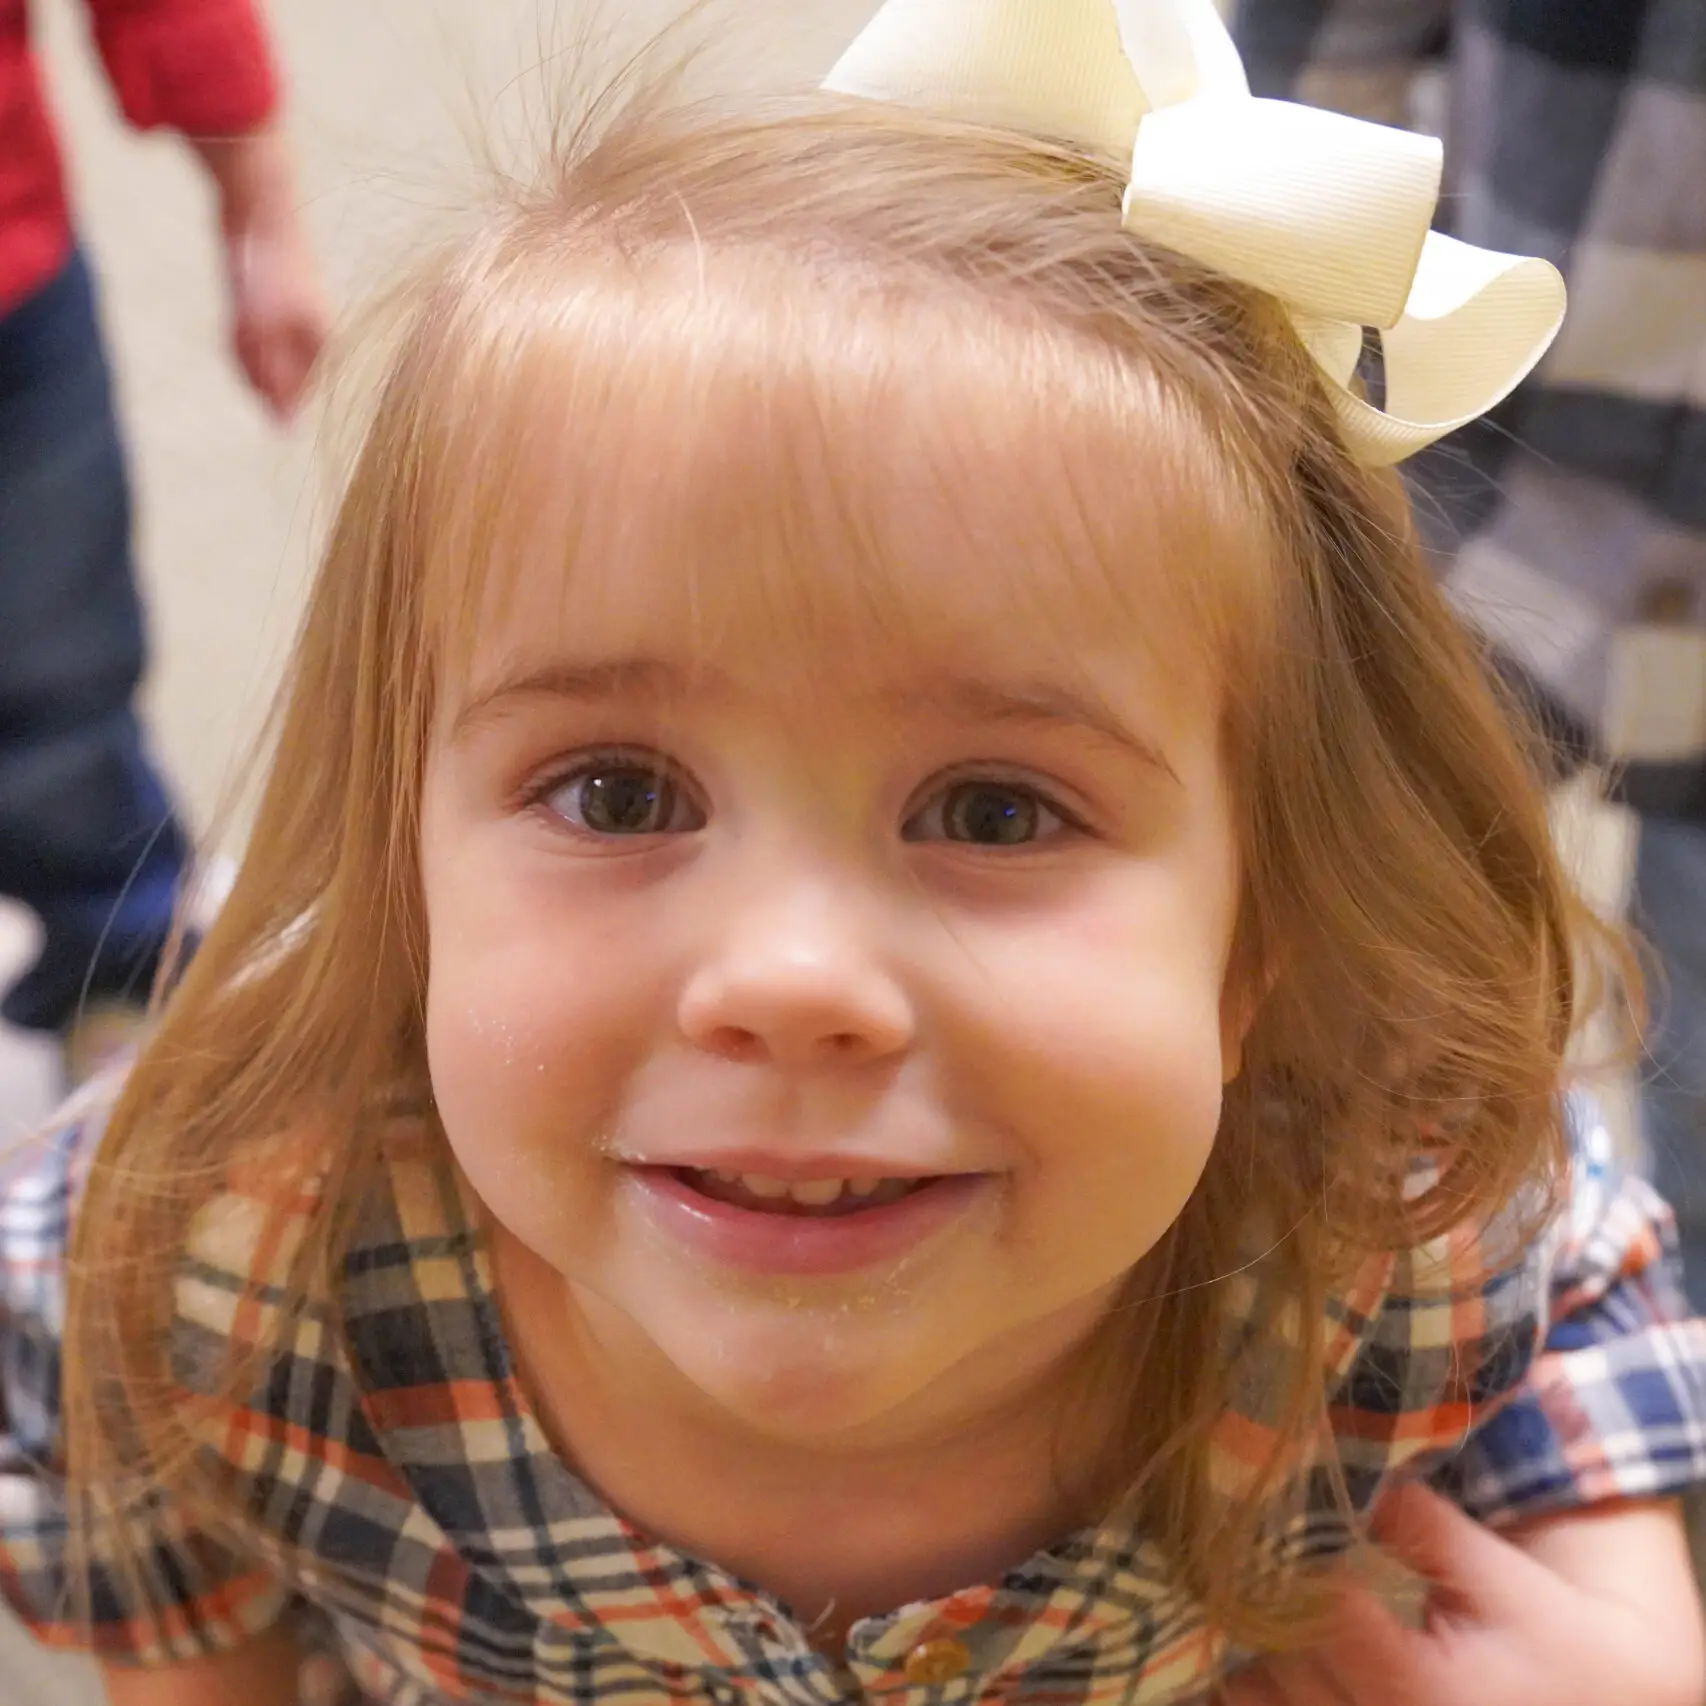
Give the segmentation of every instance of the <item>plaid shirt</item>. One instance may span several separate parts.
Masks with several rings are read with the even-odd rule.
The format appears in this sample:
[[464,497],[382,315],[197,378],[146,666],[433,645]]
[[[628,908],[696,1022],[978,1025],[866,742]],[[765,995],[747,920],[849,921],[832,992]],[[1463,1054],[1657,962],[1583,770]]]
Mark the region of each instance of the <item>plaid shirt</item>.
[[[426,1134],[401,1126],[388,1151],[387,1188],[365,1216],[343,1270],[344,1336],[311,1316],[243,1403],[210,1403],[223,1356],[264,1329],[304,1206],[241,1174],[199,1220],[180,1280],[174,1363],[188,1403],[202,1404],[204,1447],[232,1472],[256,1524],[251,1557],[227,1555],[161,1507],[151,1515],[145,1597],[126,1595],[116,1572],[93,1565],[96,1649],[156,1664],[243,1639],[300,1597],[325,1612],[364,1689],[395,1706],[450,1700],[557,1703],[637,1701],[794,1706],[873,1698],[893,1706],[994,1699],[1022,1706],[1201,1702],[1231,1658],[1151,1543],[1118,1521],[1065,1538],[1001,1579],[857,1624],[841,1665],[815,1652],[801,1623],[763,1592],[635,1532],[553,1454],[516,1380],[472,1207]],[[1332,1432],[1301,1467],[1302,1504],[1271,1543],[1276,1557],[1326,1559],[1349,1545],[1349,1526],[1328,1491],[1327,1459],[1338,1459],[1360,1510],[1401,1471],[1429,1475],[1477,1517],[1496,1522],[1623,1496],[1667,1495],[1706,1475],[1706,1324],[1685,1319],[1665,1254],[1666,1211],[1643,1183],[1618,1173],[1604,1127],[1578,1113],[1571,1201],[1550,1236],[1489,1276],[1486,1244],[1467,1232],[1373,1262],[1333,1304],[1327,1369]],[[9,1424],[0,1445],[0,1587],[40,1636],[64,1645],[82,1639],[64,1621],[64,1521],[54,1472],[63,1254],[81,1134],[74,1126],[13,1173],[0,1198],[1,1385]],[[1216,1486],[1229,1488],[1271,1442],[1259,1378],[1219,1426]],[[1229,1281],[1231,1334],[1255,1319],[1260,1264]]]
[[1441,208],[1455,234],[1487,247],[1550,257],[1567,276],[1572,304],[1562,334],[1535,375],[1502,409],[1411,465],[1421,494],[1420,518],[1462,608],[1550,696],[1577,738],[1622,765],[1627,799],[1645,812],[1706,821],[1706,6],[1699,0],[1239,0],[1236,27],[1255,93],[1292,96],[1394,123],[1420,116],[1411,105],[1418,68],[1444,57],[1446,103],[1431,125],[1445,136],[1448,171]]

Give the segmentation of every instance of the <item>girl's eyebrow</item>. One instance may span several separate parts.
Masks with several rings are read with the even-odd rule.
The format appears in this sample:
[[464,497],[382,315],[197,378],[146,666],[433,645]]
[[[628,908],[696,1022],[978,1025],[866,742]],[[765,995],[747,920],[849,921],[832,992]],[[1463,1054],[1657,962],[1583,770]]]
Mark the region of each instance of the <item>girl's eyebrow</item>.
[[1076,693],[1056,683],[1037,681],[1001,685],[976,678],[949,677],[919,690],[884,696],[887,704],[942,712],[976,721],[1087,732],[1123,750],[1178,785],[1179,776],[1159,745],[1141,735],[1099,698]]
[[561,660],[515,666],[476,688],[458,710],[451,727],[451,741],[460,740],[481,725],[501,717],[516,700],[539,697],[591,701],[627,696],[664,700],[681,698],[691,692],[727,695],[729,680],[712,665],[696,665],[690,673],[664,659],[636,656],[579,664]]
[[[978,722],[1085,731],[1119,748],[1177,784],[1180,778],[1159,745],[1137,733],[1106,704],[1051,682],[996,683],[972,677],[946,677],[919,688],[883,688],[872,693],[872,704],[883,708],[932,712]],[[690,695],[730,697],[734,690],[728,677],[714,666],[698,662],[690,671],[665,659],[637,655],[582,664],[561,660],[517,667],[478,688],[456,714],[450,739],[459,741],[481,725],[501,717],[515,700],[542,697],[594,702],[627,696],[666,701]]]

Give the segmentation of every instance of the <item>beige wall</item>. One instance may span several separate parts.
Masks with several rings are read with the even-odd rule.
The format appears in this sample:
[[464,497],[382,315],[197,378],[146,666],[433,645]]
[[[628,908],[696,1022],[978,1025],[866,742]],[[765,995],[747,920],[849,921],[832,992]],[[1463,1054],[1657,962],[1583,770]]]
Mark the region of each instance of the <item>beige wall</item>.
[[[173,137],[139,137],[119,125],[88,48],[78,0],[34,0],[71,152],[83,230],[100,268],[141,499],[140,551],[151,606],[156,660],[147,698],[157,745],[198,826],[204,824],[262,711],[299,605],[323,500],[315,482],[314,423],[281,434],[264,420],[225,359],[217,259],[207,197],[187,152]],[[293,87],[289,124],[299,144],[309,215],[340,303],[358,300],[469,180],[467,138],[483,129],[524,133],[542,51],[585,35],[591,11],[614,49],[643,40],[677,9],[678,0],[462,0],[275,0],[271,14]],[[765,76],[801,74],[822,65],[874,7],[871,0],[739,0],[739,61]]]

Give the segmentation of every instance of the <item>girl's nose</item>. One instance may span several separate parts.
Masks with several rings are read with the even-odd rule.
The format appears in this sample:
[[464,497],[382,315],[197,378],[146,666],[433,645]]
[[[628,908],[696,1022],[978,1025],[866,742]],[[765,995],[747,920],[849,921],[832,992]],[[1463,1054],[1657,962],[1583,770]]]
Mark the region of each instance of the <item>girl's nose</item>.
[[727,1059],[807,1070],[861,1066],[904,1052],[916,1034],[914,1009],[904,987],[846,917],[836,918],[832,899],[821,895],[808,902],[747,909],[725,920],[722,942],[690,975],[679,1002],[681,1032],[694,1046]]

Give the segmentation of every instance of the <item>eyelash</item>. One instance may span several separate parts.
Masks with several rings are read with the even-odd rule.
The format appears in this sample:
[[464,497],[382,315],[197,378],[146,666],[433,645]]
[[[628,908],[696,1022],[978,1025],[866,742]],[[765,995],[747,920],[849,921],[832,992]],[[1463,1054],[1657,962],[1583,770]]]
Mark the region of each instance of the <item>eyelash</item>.
[[[584,752],[571,761],[544,773],[524,787],[517,801],[521,809],[547,812],[553,825],[583,838],[607,843],[624,839],[620,834],[596,831],[573,823],[548,804],[550,797],[579,779],[611,769],[652,772],[682,791],[704,817],[709,815],[679,768],[657,754],[640,749],[615,747]],[[935,803],[950,797],[954,788],[981,785],[1026,796],[1060,824],[1055,834],[1038,840],[1051,840],[1061,833],[1084,837],[1094,834],[1082,815],[1065,805],[1056,794],[1027,778],[1002,774],[999,766],[963,767],[933,779],[914,805],[910,805],[902,820],[903,839],[916,842],[934,839],[904,833]],[[635,832],[630,839],[643,840],[668,831]],[[992,844],[961,841],[951,844],[989,848]],[[1030,842],[1008,845],[1036,845]]]
[[651,772],[665,779],[691,799],[697,799],[682,772],[658,754],[637,748],[611,747],[583,752],[570,761],[546,771],[525,786],[517,802],[523,810],[548,813],[554,826],[588,839],[607,842],[621,837],[589,830],[569,821],[548,803],[550,798],[577,780],[604,771],[623,770]]
[[[908,835],[908,828],[940,802],[947,802],[956,789],[982,786],[993,791],[1006,791],[1027,797],[1059,823],[1056,832],[1014,846],[1033,846],[1053,841],[1063,834],[1083,839],[1092,833],[1083,816],[1065,805],[1055,793],[1024,777],[1004,774],[998,765],[979,767],[965,767],[931,779],[915,805],[909,807],[902,821],[902,838],[916,843],[935,838]],[[953,845],[1000,851],[1002,845],[941,838]]]

